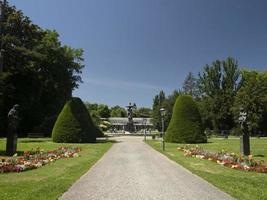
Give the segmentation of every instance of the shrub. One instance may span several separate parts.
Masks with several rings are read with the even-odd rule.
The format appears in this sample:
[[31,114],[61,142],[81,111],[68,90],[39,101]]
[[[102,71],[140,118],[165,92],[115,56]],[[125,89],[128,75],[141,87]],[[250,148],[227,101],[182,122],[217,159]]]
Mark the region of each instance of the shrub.
[[191,96],[186,95],[182,95],[177,98],[177,99],[173,108],[173,112],[172,117],[166,132],[166,138],[165,138],[167,142],[186,143],[202,143],[207,142],[207,137],[205,136],[203,127],[201,119],[200,113],[196,104]]
[[96,138],[100,131],[94,124],[92,120],[88,111],[83,103],[80,98],[74,97],[66,103],[64,107],[58,117],[53,129],[52,133],[52,137],[54,142],[74,143],[78,143],[95,142]]

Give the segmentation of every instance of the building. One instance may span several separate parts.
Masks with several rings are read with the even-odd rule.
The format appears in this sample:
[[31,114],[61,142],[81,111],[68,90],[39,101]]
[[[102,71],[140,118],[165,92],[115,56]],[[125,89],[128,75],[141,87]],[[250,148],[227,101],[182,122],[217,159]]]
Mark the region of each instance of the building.
[[[102,120],[106,120],[110,122],[113,131],[123,131],[127,130],[128,122],[128,118],[114,117],[110,117],[112,118],[104,119]],[[151,129],[152,129],[153,125],[152,120],[152,118],[133,118],[133,124],[135,132],[137,132],[146,129],[146,130]]]

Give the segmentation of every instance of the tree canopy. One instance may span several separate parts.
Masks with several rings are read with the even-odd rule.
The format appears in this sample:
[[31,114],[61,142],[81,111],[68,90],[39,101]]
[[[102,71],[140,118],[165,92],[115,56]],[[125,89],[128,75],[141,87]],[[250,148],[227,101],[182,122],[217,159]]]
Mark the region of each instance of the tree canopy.
[[267,131],[267,120],[266,116],[267,110],[267,71],[262,72],[243,70],[242,73],[242,81],[240,90],[237,92],[233,109],[235,115],[236,120],[238,119],[239,113],[241,106],[247,113],[247,117],[248,125],[252,134],[257,130],[262,131]]
[[[15,104],[20,104],[22,120],[20,133],[24,134],[31,131],[40,131],[41,124],[51,120],[52,127],[56,117],[65,103],[72,95],[72,91],[79,86],[82,81],[80,76],[83,65],[83,49],[75,49],[62,44],[59,40],[59,34],[54,30],[44,30],[37,25],[32,23],[30,19],[14,7],[7,4],[5,8],[5,14],[1,25],[4,31],[0,38],[4,52],[3,67],[3,71],[0,75],[0,118],[1,122],[0,127],[0,133],[4,134],[6,129],[7,123],[6,118],[8,110]],[[46,131],[50,133],[51,129]]]
[[166,126],[168,126],[172,114],[173,114],[172,110],[176,98],[182,94],[186,94],[192,96],[195,100],[198,106],[201,116],[204,128],[207,129],[212,129],[214,133],[218,134],[223,132],[225,133],[240,134],[240,125],[237,120],[239,116],[240,107],[243,107],[248,114],[248,118],[247,118],[250,134],[257,135],[267,135],[267,90],[266,92],[267,84],[267,71],[262,72],[253,70],[239,69],[238,62],[233,58],[229,57],[224,60],[216,60],[210,64],[205,65],[197,78],[190,71],[184,81],[182,91],[176,91],[172,94],[166,97],[164,91],[162,91],[154,97],[153,104],[153,120],[155,129],[161,130],[161,118],[159,110],[162,107],[166,109],[166,115],[164,121]]
[[235,96],[239,88],[240,82],[240,72],[238,68],[238,64],[236,60],[232,58],[228,58],[225,60],[217,60],[212,63],[212,65],[206,65],[203,70],[202,74],[199,74],[199,86],[202,97],[202,100],[206,107],[206,118],[212,119],[212,125],[215,130],[229,129],[234,126],[234,122],[233,115],[231,111],[233,104]]
[[166,130],[170,121],[172,115],[173,107],[177,98],[182,92],[175,90],[174,90],[170,96],[166,97],[164,91],[161,91],[154,97],[152,111],[153,125],[156,130],[160,131],[162,130],[161,117],[160,109],[163,108],[166,110],[166,114],[164,117],[164,122],[165,126],[164,129]]

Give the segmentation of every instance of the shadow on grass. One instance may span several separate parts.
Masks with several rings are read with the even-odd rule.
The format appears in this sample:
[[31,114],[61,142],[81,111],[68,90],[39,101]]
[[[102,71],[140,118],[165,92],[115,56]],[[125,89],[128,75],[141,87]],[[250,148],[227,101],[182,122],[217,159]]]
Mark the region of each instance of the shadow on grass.
[[254,157],[266,157],[264,155],[258,154],[259,155],[254,155]]
[[96,143],[118,143],[121,141],[109,140],[111,139],[106,139],[102,138],[104,139],[97,139]]
[[[7,156],[6,153],[6,151],[0,150],[0,156]],[[22,156],[24,153],[24,151],[18,151],[16,152],[18,156]],[[9,157],[10,157],[10,156],[9,155]]]
[[33,139],[29,139],[25,140],[21,140],[20,143],[40,143],[49,141],[47,138],[47,140]]

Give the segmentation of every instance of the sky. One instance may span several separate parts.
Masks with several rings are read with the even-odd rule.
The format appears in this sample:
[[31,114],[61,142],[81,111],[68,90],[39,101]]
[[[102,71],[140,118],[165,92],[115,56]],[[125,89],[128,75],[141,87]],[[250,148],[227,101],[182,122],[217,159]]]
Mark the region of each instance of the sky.
[[118,105],[125,106],[130,102],[135,102],[138,107],[151,107],[155,95],[162,89],[168,95],[175,89],[180,89],[187,74],[191,71],[197,76],[206,64],[210,64],[217,59],[224,59],[230,56],[238,60],[239,66],[259,70],[267,70],[267,1],[263,0],[151,0],[9,0],[10,4],[14,5],[36,24],[45,29],[55,29],[60,35],[61,42],[74,48],[84,48],[84,66],[82,77],[83,83],[73,92],[73,96],[77,96],[86,101],[106,104],[110,106]]

